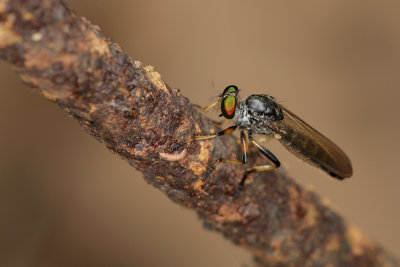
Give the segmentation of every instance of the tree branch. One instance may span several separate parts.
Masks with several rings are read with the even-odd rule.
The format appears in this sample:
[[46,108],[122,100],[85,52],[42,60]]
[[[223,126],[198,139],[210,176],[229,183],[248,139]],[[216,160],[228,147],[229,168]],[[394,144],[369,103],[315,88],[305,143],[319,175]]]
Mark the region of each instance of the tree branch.
[[[145,67],[125,54],[118,45],[102,35],[98,27],[91,25],[85,18],[77,16],[63,2],[55,0],[0,0],[0,57],[15,69],[23,81],[43,96],[53,101],[79,121],[86,131],[144,174],[147,181],[164,192],[174,201],[198,212],[209,228],[222,232],[225,237],[253,252],[261,266],[285,266],[289,265],[316,266],[396,266],[396,260],[355,228],[346,224],[338,214],[326,205],[313,193],[301,187],[285,174],[283,170],[258,174],[246,184],[243,191],[237,199],[232,197],[245,170],[240,166],[218,163],[220,157],[234,158],[238,147],[234,137],[225,137],[198,142],[190,142],[195,135],[203,135],[217,130],[178,90],[170,87],[162,81],[160,75],[149,66]],[[253,154],[253,163],[264,160]]]

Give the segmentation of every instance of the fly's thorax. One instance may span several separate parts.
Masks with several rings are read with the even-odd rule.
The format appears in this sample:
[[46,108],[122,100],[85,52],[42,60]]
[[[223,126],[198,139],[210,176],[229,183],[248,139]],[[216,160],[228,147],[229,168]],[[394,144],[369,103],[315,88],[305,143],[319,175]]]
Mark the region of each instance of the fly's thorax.
[[241,128],[247,129],[248,130],[255,134],[259,133],[261,134],[272,135],[274,134],[268,126],[271,122],[278,121],[283,119],[283,113],[279,105],[274,98],[266,95],[251,95],[245,100],[240,102],[238,110],[236,111],[234,119],[237,125]]
[[245,101],[247,107],[249,111],[249,114],[258,117],[265,119],[269,121],[277,121],[283,119],[283,114],[282,110],[280,106],[273,97],[266,95],[250,95]]

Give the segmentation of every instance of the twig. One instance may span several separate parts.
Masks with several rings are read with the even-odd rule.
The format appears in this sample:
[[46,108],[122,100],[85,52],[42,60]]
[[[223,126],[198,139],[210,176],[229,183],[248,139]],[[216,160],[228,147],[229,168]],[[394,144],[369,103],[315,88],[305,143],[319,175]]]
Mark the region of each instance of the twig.
[[[23,81],[45,97],[55,102],[79,121],[85,130],[137,169],[143,172],[147,181],[164,192],[174,201],[198,212],[209,228],[222,232],[225,237],[252,251],[258,260],[258,265],[269,266],[368,266],[396,266],[396,260],[355,228],[347,225],[337,213],[325,205],[314,193],[299,186],[281,170],[256,175],[246,186],[238,199],[232,197],[244,171],[244,167],[218,163],[219,156],[234,158],[238,147],[233,136],[198,142],[190,142],[195,135],[205,135],[216,128],[178,91],[165,84],[158,73],[127,56],[118,45],[102,35],[98,27],[92,25],[84,18],[78,16],[59,0],[0,0],[0,57],[9,63],[17,72]],[[264,160],[254,155],[256,161]]]

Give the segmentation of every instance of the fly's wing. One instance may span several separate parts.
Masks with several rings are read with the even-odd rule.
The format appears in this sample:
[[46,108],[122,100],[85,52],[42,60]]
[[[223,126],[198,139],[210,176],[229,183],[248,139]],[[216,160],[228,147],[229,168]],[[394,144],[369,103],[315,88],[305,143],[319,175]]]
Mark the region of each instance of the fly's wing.
[[285,108],[281,106],[284,116],[283,120],[271,122],[269,126],[275,133],[281,136],[280,142],[291,152],[298,157],[322,169],[332,176],[339,179],[347,178],[352,176],[352,166],[350,161],[346,154],[336,145],[331,141],[306,123],[294,114]]

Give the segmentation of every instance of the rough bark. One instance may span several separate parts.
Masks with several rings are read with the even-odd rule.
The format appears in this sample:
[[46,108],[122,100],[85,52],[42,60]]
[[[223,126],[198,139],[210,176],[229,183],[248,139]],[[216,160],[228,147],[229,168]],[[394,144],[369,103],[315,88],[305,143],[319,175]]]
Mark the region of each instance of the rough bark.
[[[301,187],[281,170],[256,174],[247,183],[238,198],[232,197],[244,172],[243,166],[218,163],[218,157],[234,158],[239,151],[234,137],[229,136],[198,142],[191,141],[195,135],[204,135],[218,129],[203,115],[177,90],[164,83],[158,73],[127,56],[116,43],[103,36],[98,27],[91,24],[83,17],[78,16],[61,1],[53,0],[0,0],[0,57],[12,66],[24,82],[45,97],[53,101],[79,121],[85,130],[141,172],[149,183],[166,193],[173,201],[197,211],[207,227],[218,231],[233,242],[250,250],[255,256],[261,266],[397,266],[396,260],[358,230],[347,223],[314,193]],[[265,160],[256,155],[252,155],[253,163]]]

